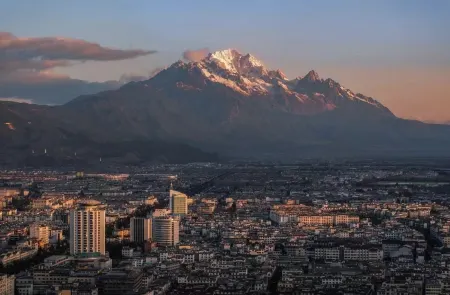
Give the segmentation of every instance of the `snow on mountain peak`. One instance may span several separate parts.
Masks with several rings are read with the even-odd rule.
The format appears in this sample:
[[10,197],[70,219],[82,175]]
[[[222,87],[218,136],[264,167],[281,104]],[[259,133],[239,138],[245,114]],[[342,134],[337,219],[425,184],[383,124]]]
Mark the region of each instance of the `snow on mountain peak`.
[[263,63],[256,58],[252,55],[250,54],[248,54],[244,56],[244,60],[245,58],[251,66],[256,67],[264,67]]
[[218,51],[212,53],[206,58],[203,60],[206,62],[214,62],[221,67],[233,73],[240,74],[246,74],[253,71],[251,69],[258,69],[262,72],[266,72],[264,68],[263,63],[256,58],[252,55],[248,54],[244,55],[240,53],[234,49],[228,49],[224,50]]
[[220,65],[228,70],[232,71],[236,71],[236,64],[235,66],[236,60],[243,56],[239,53],[239,52],[233,49],[227,49],[225,50],[217,51],[210,54],[206,59],[208,61],[214,61],[220,64]]
[[234,49],[227,49],[211,53],[205,58],[198,62],[192,62],[186,63],[180,62],[173,64],[176,66],[185,67],[199,71],[204,77],[205,81],[222,84],[246,96],[266,96],[275,99],[281,99],[287,102],[292,99],[314,108],[331,110],[344,101],[363,102],[378,108],[384,108],[384,106],[372,98],[355,94],[332,79],[321,79],[317,72],[313,70],[309,71],[304,77],[290,80],[279,70],[267,70],[259,60],[252,55],[248,54],[243,55]]

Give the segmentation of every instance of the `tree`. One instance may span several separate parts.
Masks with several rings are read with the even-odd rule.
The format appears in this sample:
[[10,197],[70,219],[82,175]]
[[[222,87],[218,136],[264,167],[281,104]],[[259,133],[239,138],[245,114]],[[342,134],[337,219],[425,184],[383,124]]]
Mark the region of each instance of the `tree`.
[[31,204],[31,200],[28,198],[22,197],[24,198],[13,198],[12,201],[12,206],[19,211],[26,211],[30,205]]

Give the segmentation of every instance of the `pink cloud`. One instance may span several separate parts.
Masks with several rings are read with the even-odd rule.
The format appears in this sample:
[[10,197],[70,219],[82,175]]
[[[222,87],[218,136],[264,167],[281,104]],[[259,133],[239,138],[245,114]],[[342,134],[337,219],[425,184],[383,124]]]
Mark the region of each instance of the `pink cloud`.
[[19,38],[8,32],[0,32],[0,83],[16,81],[35,83],[55,79],[68,79],[68,77],[51,72],[52,68],[72,66],[74,62],[93,61],[113,61],[129,59],[154,53],[154,50],[124,50],[105,47],[98,44],[78,39],[54,37],[30,38]]
[[55,37],[25,38],[19,38],[7,32],[0,32],[0,52],[13,59],[15,58],[24,59],[39,58],[51,60],[86,60],[107,61],[128,59],[155,53],[155,50],[126,50],[104,47],[96,43],[78,39]]
[[24,70],[17,70],[11,72],[3,73],[3,75],[0,71],[0,83],[9,83],[18,81],[22,81],[28,83],[26,84],[31,84],[45,82],[55,80],[65,80],[70,78],[66,75],[55,73],[49,70],[34,71]]
[[209,53],[210,52],[208,48],[201,48],[203,49],[193,50],[187,50],[183,52],[183,58],[189,61],[197,62],[201,60],[206,57]]
[[0,32],[0,96],[5,100],[12,100],[24,102],[31,102],[49,104],[56,104],[63,103],[80,95],[90,94],[119,87],[123,83],[139,79],[145,79],[154,75],[150,72],[148,77],[138,77],[134,75],[124,76],[122,81],[107,81],[103,83],[91,82],[72,78],[64,74],[58,74],[54,68],[69,67],[87,61],[117,61],[131,59],[155,53],[157,51],[140,49],[126,50],[106,47],[99,44],[78,39],[57,37],[44,37],[34,38],[18,37],[8,32]]
[[156,68],[148,72],[148,75],[144,76],[145,75],[131,74],[122,74],[119,80],[120,83],[127,83],[133,81],[140,81],[147,80],[153,77],[163,70],[163,68]]

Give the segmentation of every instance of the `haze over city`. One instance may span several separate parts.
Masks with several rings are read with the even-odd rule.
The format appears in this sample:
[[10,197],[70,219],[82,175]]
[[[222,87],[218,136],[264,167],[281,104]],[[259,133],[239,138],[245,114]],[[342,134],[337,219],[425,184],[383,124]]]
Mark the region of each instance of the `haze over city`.
[[399,117],[439,123],[448,122],[450,105],[450,37],[448,33],[450,5],[449,1],[281,1],[195,1],[191,2],[169,1],[81,1],[67,2],[43,0],[39,1],[3,1],[0,13],[0,58],[3,65],[0,69],[0,97],[4,100],[12,100],[42,104],[61,104],[81,94],[116,88],[131,80],[141,80],[152,76],[159,70],[184,57],[230,48],[254,55],[270,69],[279,69],[290,79],[304,75],[313,68],[323,79],[330,77],[346,87],[377,99]]

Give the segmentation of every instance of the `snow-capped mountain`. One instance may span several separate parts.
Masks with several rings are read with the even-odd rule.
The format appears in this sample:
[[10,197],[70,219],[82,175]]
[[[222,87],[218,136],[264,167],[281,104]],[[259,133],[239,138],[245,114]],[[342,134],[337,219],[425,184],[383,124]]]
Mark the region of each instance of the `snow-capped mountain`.
[[[331,79],[322,79],[314,70],[301,77],[289,79],[280,71],[266,68],[263,63],[250,54],[242,54],[235,50],[224,50],[209,54],[206,58],[197,62],[178,61],[148,80],[129,83],[116,90],[103,92],[93,95],[81,96],[62,106],[48,107],[0,103],[0,115],[16,128],[0,127],[0,141],[8,143],[0,147],[0,153],[6,159],[31,150],[51,147],[58,150],[58,158],[75,151],[104,158],[111,157],[120,157],[120,153],[133,160],[139,159],[184,158],[180,150],[189,148],[180,144],[228,156],[260,158],[267,155],[277,158],[378,156],[393,155],[450,155],[450,126],[436,125],[397,118],[385,107],[373,98],[353,92]],[[197,160],[211,157],[191,149],[191,153]],[[108,147],[114,147],[115,154],[108,153]],[[152,146],[150,158],[145,154]],[[170,148],[177,143],[179,148]]]
[[[219,83],[244,96],[251,97],[265,97],[272,105],[291,113],[310,115],[332,110],[350,103],[360,103],[369,105],[386,114],[392,115],[388,109],[374,99],[360,94],[356,94],[331,79],[322,80],[315,71],[311,71],[305,76],[290,80],[279,70],[268,70],[263,63],[250,54],[242,54],[233,49],[228,49],[209,54],[206,58],[198,62],[177,62],[168,71],[178,71],[187,70],[198,73],[205,83]],[[186,89],[200,89],[196,86],[188,85],[181,81],[177,86]]]

